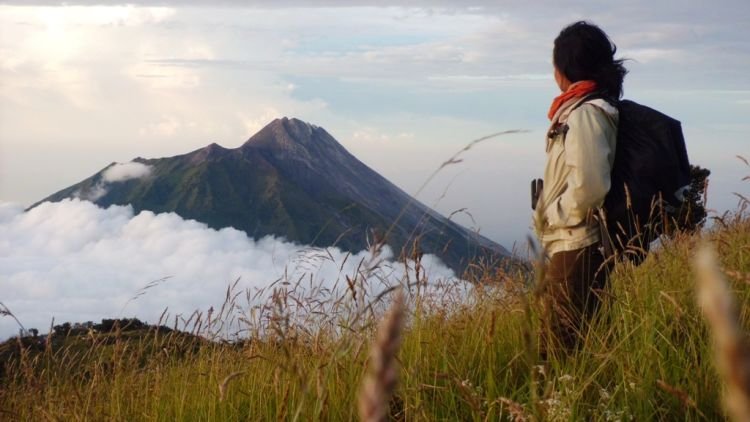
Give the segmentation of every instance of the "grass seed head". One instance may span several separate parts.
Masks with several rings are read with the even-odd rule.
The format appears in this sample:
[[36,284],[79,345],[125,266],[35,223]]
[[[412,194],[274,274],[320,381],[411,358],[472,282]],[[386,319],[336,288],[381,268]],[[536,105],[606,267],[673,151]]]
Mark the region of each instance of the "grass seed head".
[[719,269],[714,249],[704,244],[696,255],[695,265],[697,272],[698,302],[701,307],[711,329],[713,335],[717,368],[727,386],[724,399],[727,410],[732,419],[738,421],[745,421],[750,420],[750,344],[742,330],[739,321],[739,316],[733,296]]
[[403,291],[398,289],[390,309],[379,325],[375,340],[372,346],[368,366],[368,371],[359,394],[359,413],[361,421],[371,422],[387,420],[389,412],[389,402],[397,384],[398,376],[398,371],[396,359],[401,340],[401,334],[405,312],[405,308]]

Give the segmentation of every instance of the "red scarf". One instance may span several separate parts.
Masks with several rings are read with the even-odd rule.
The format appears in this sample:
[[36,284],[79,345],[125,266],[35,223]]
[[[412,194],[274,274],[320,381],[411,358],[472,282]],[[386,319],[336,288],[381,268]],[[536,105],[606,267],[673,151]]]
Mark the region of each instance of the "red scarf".
[[559,108],[569,100],[573,98],[580,98],[589,94],[597,89],[597,85],[595,81],[591,80],[583,80],[571,84],[567,90],[555,98],[552,103],[548,113],[548,118],[552,120]]

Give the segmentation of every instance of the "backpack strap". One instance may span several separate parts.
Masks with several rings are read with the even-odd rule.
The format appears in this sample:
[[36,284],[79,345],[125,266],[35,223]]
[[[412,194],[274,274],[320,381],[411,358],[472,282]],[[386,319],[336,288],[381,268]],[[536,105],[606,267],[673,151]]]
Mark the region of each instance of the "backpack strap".
[[[617,107],[617,102],[612,100],[602,93],[600,92],[595,92],[584,97],[577,103],[573,107],[567,114],[568,115],[583,105],[588,103],[592,103],[595,101],[600,100],[612,106]],[[557,123],[547,134],[548,140],[558,135],[563,134],[563,136],[568,133],[569,127],[567,123]],[[605,108],[597,104],[593,104],[603,109]]]
[[[595,218],[599,227],[600,235],[600,250],[606,260],[611,259],[617,255],[617,249],[614,242],[607,225],[607,216],[606,211],[602,205],[595,210]],[[607,105],[618,108],[619,102],[612,99],[600,92],[595,92],[585,97],[578,103],[574,106],[570,113],[585,104],[590,103],[604,110],[603,104],[596,104],[596,102],[603,102]],[[565,133],[568,129],[567,123],[565,125]]]

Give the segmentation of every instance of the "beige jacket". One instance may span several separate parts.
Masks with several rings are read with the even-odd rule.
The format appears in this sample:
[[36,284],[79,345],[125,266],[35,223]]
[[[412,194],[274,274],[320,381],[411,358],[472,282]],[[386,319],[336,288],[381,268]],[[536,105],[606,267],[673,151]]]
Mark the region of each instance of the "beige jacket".
[[551,129],[559,122],[568,124],[567,133],[560,133],[547,139],[547,162],[544,174],[544,185],[534,218],[535,227],[543,247],[549,256],[558,252],[578,249],[597,243],[601,237],[599,225],[593,218],[596,209],[602,206],[605,197],[610,187],[610,175],[614,158],[618,117],[617,109],[602,99],[588,101],[576,108],[581,99],[574,99],[563,105],[553,119]]

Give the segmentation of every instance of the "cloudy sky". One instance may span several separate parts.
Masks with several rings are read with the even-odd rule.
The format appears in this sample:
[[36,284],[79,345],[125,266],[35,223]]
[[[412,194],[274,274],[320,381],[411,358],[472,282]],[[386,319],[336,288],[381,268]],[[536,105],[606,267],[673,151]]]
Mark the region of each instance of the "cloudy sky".
[[419,198],[445,213],[466,207],[475,220],[463,214],[462,221],[509,247],[528,232],[528,180],[541,174],[546,110],[555,91],[550,62],[552,40],[563,25],[585,17],[601,25],[618,45],[631,71],[626,82],[626,97],[654,106],[683,121],[692,161],[714,169],[711,204],[721,210],[735,206],[731,192],[745,188],[738,182],[744,170],[736,154],[750,155],[745,139],[750,125],[746,117],[750,110],[750,3],[744,0],[712,2],[632,1],[604,6],[599,1],[539,1],[530,6],[525,1],[420,1],[402,8],[404,2],[344,1],[165,1],[126,5],[95,1],[56,7],[56,2],[0,2],[0,200],[28,204],[90,175],[111,162],[184,153],[214,142],[234,148],[275,117],[291,115],[324,127],[359,158],[409,192],[413,192],[442,161],[473,138],[501,130],[528,129],[528,134],[496,139],[471,152],[463,164],[446,172]]
[[[719,212],[735,207],[733,192],[748,193],[749,188],[739,180],[749,172],[735,155],[750,156],[748,145],[750,102],[750,2],[743,0],[704,2],[634,0],[625,2],[575,1],[418,1],[409,3],[392,1],[192,1],[106,2],[0,1],[0,202],[27,205],[93,174],[110,163],[181,154],[214,142],[235,148],[275,117],[294,116],[325,128],[361,160],[412,194],[443,161],[471,140],[500,130],[525,129],[530,132],[487,141],[465,155],[465,161],[444,171],[418,198],[446,214],[466,208],[456,219],[510,248],[529,233],[528,181],[542,173],[547,108],[556,91],[551,66],[551,42],[565,24],[584,18],[601,25],[618,45],[620,56],[630,58],[624,96],[654,107],[682,120],[691,160],[713,170],[708,204]],[[4,231],[17,230],[19,205],[7,205]]]

